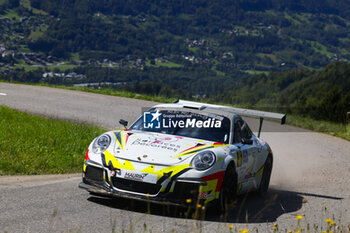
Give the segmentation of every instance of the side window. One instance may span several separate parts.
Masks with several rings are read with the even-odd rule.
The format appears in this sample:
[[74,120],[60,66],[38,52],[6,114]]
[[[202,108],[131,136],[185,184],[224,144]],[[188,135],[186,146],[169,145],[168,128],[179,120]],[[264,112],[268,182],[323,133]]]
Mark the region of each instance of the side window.
[[251,139],[252,135],[252,132],[246,122],[243,122],[243,124],[241,128],[241,137],[245,139]]
[[252,135],[253,135],[252,132],[246,122],[241,119],[239,119],[235,122],[234,127],[234,143],[238,143],[242,142],[242,139],[251,139]]
[[238,143],[242,141],[241,130],[241,125],[240,121],[236,121],[234,125],[234,143]]

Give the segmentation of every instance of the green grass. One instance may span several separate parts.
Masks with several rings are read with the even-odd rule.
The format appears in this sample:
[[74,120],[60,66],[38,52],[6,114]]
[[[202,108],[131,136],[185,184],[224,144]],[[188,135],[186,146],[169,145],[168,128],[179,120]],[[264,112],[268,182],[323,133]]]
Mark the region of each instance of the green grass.
[[26,71],[34,71],[38,69],[38,67],[45,67],[43,66],[33,66],[25,64],[23,60],[21,60],[20,59],[19,64],[14,65],[13,68],[16,69],[24,69]]
[[328,134],[334,136],[342,138],[348,140],[350,140],[350,122],[346,125],[340,123],[336,123],[327,121],[316,120],[305,117],[303,117],[295,115],[287,115],[287,124],[296,126],[314,131]]
[[156,65],[152,65],[150,60],[148,58],[145,63],[146,66],[153,67],[162,67],[175,68],[179,68],[183,67],[183,65],[175,63],[176,62],[164,62],[164,63],[156,61],[155,64]]
[[34,8],[31,5],[31,1],[29,0],[21,0],[20,3],[20,5],[24,7],[25,8],[26,8],[31,11],[35,14],[47,15],[47,11],[46,13],[45,11]]
[[223,76],[227,75],[223,72],[216,69],[216,66],[214,66],[210,69],[215,72],[217,72],[215,73],[219,76]]
[[75,61],[80,60],[80,56],[79,53],[71,53],[70,59],[71,61]]
[[52,65],[48,66],[38,65],[33,66],[31,65],[25,64],[23,60],[19,60],[19,64],[14,65],[14,68],[17,69],[22,69],[22,68],[26,71],[33,71],[38,69],[39,68],[46,68],[51,71],[57,70],[57,68],[60,72],[64,72],[68,70],[74,69],[77,66],[75,65],[66,64],[60,65]]
[[198,52],[200,49],[199,47],[190,47],[189,49],[188,47],[189,51],[190,51],[194,53]]
[[19,52],[24,53],[31,53],[32,52],[29,48],[24,45],[20,45],[20,47],[18,49]]
[[333,56],[333,53],[329,52],[327,47],[324,45],[316,41],[306,41],[310,43],[315,52],[317,52],[325,55],[330,57]]
[[273,62],[278,62],[278,60],[276,56],[277,55],[270,53],[272,54],[261,53],[259,53],[256,55],[262,58],[266,57],[270,58]]
[[44,36],[45,33],[48,27],[46,24],[45,26],[41,26],[31,31],[30,38],[33,40],[37,40],[41,37]]
[[284,17],[292,23],[292,24],[297,25],[301,24],[301,23],[286,12],[284,13]]
[[56,65],[44,66],[46,67],[51,71],[53,71],[57,69],[62,72],[69,70],[71,70],[75,68],[77,66],[75,65],[68,64],[65,64],[61,65]]
[[183,67],[183,65],[172,62],[160,63],[162,62],[156,62],[156,66],[161,67],[175,68],[179,68]]
[[267,71],[253,70],[245,70],[243,71],[249,74],[254,75],[263,74],[267,75],[271,72]]
[[5,13],[6,14],[0,15],[0,17],[7,17],[11,20],[15,21],[19,21],[20,17],[17,13],[17,12],[12,9],[8,10],[6,10]]
[[102,133],[104,130],[94,127],[80,124],[54,120],[39,117],[20,112],[0,105],[0,159],[0,175],[29,174],[54,174],[80,172],[81,170],[86,150],[92,139]]
[[163,96],[153,96],[141,94],[125,91],[119,91],[109,88],[100,89],[96,89],[85,87],[77,87],[57,86],[52,86],[50,87],[55,87],[72,90],[82,91],[100,94],[116,96],[130,98],[145,100],[157,102],[168,103],[173,102],[178,99],[176,98],[171,98]]

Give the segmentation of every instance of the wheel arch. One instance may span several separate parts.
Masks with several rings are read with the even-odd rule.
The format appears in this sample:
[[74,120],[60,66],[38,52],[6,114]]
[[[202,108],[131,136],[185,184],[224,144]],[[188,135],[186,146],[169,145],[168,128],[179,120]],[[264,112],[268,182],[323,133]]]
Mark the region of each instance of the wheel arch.
[[270,153],[269,151],[266,157],[265,162],[270,156],[271,160],[272,166],[273,164],[273,159],[274,161],[273,154],[270,150]]
[[233,168],[234,170],[236,181],[236,185],[238,185],[238,176],[236,163],[233,159],[231,160],[227,163],[227,165],[225,169],[225,175],[228,170],[229,169]]
[[236,173],[237,173],[236,166],[236,164],[234,160],[233,159],[231,160],[227,163],[226,169],[225,167],[225,171],[229,168],[233,167]]

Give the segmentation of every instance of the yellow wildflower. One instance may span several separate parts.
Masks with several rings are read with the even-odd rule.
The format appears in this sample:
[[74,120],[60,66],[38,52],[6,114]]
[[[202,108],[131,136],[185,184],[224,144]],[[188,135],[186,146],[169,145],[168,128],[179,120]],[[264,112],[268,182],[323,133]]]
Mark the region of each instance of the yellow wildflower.
[[202,206],[203,205],[199,204],[198,203],[197,208],[201,208]]
[[243,229],[239,228],[239,232],[242,232],[242,230]]
[[147,192],[146,197],[149,198],[150,196],[149,192],[148,194]]
[[186,203],[191,203],[192,201],[190,198],[188,199],[186,199]]
[[233,224],[229,224],[229,229],[232,229],[233,228]]
[[296,218],[298,220],[300,220],[304,217],[301,215],[297,215]]
[[332,226],[336,225],[334,221],[328,218],[328,219],[325,220],[325,222],[326,222]]
[[246,229],[241,232],[243,233],[248,233],[248,230]]

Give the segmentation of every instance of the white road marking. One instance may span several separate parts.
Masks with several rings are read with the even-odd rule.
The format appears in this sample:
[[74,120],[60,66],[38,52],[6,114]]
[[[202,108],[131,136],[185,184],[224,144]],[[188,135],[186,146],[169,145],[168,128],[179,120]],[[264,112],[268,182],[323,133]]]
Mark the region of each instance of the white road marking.
[[1,96],[6,96],[8,94],[4,93],[0,93]]

